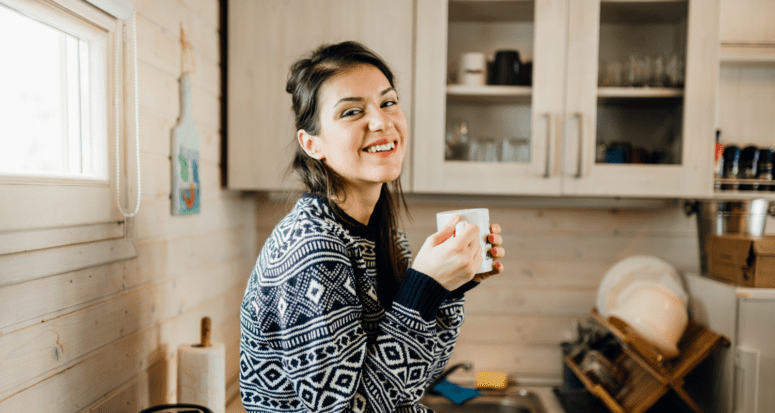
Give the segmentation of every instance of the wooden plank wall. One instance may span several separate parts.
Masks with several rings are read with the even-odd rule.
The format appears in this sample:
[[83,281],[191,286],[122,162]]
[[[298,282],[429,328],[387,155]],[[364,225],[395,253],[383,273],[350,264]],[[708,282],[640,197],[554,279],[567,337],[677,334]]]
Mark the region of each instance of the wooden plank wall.
[[[211,316],[213,341],[226,343],[226,375],[233,398],[238,374],[239,307],[247,279],[256,258],[255,198],[220,188],[220,89],[219,4],[217,0],[137,0],[138,51],[142,181],[142,205],[134,224],[138,245],[138,258],[70,272],[56,271],[54,275],[24,277],[33,281],[5,284],[0,290],[0,412],[137,412],[149,406],[176,401],[177,346],[198,341],[200,318]],[[170,134],[179,114],[179,77],[181,73],[181,29],[191,46],[194,71],[191,76],[194,122],[201,136],[202,213],[196,216],[172,217],[170,213]],[[51,261],[51,265],[30,266],[32,272],[39,267],[56,267],[56,248],[36,252],[36,260]]]
[[[487,280],[466,295],[466,321],[449,364],[471,360],[476,370],[502,370],[524,383],[559,384],[562,376],[560,342],[574,338],[574,320],[586,318],[594,305],[598,286],[605,272],[618,261],[632,255],[650,255],[660,257],[673,265],[680,271],[699,272],[699,254],[696,230],[696,216],[686,217],[680,202],[671,206],[659,208],[618,210],[599,208],[556,208],[489,206],[491,221],[501,224],[507,255],[503,261],[506,273]],[[435,212],[482,206],[471,203],[447,202],[440,196],[438,201],[410,201],[411,222],[405,218],[403,227],[415,254],[429,235],[435,231]],[[261,202],[258,212],[258,242],[261,246],[274,226],[292,205],[292,201]],[[775,222],[769,218],[768,233],[775,234]],[[466,373],[455,373],[453,377],[463,377]]]

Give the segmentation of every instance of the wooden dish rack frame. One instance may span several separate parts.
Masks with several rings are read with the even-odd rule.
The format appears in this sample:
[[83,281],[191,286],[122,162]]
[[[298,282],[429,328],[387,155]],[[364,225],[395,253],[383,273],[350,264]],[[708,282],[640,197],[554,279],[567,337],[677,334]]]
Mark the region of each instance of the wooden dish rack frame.
[[712,353],[721,346],[727,347],[731,344],[728,339],[690,320],[678,346],[680,352],[679,356],[672,360],[667,358],[633,331],[622,321],[615,317],[603,318],[593,308],[592,317],[615,336],[622,345],[622,354],[613,363],[629,373],[618,393],[612,395],[600,384],[593,382],[570,357],[566,356],[565,361],[590,392],[601,400],[612,413],[641,413],[646,411],[672,389],[694,413],[703,413],[702,409],[683,389],[684,377]]

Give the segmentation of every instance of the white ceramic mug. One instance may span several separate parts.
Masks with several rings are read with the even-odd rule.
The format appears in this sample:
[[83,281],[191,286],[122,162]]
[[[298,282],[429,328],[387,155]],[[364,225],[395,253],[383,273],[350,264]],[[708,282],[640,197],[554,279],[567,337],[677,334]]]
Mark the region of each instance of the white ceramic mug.
[[458,80],[460,84],[467,85],[478,86],[485,85],[486,81],[487,67],[487,61],[484,53],[476,52],[468,52],[460,56],[459,75]]
[[477,274],[484,273],[491,271],[493,262],[492,258],[489,254],[491,246],[488,240],[490,232],[489,210],[486,208],[478,208],[476,209],[469,209],[440,212],[436,214],[437,222],[437,230],[441,230],[452,218],[456,212],[460,216],[460,220],[456,226],[456,232],[461,231],[468,224],[474,224],[478,226],[479,230],[479,241],[482,248],[482,255],[483,259],[479,268],[476,272]]

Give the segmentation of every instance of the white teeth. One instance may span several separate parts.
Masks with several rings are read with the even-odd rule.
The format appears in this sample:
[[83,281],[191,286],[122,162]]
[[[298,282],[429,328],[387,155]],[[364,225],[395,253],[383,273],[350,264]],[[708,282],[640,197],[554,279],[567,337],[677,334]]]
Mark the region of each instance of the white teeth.
[[368,147],[368,152],[371,153],[387,151],[391,150],[396,147],[395,146],[395,142],[390,142],[392,143],[381,145],[375,145],[369,148]]

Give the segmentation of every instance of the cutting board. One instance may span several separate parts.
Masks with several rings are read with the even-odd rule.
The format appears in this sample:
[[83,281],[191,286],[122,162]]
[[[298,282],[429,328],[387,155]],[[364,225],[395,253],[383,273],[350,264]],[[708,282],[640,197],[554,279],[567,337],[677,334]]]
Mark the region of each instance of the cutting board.
[[198,170],[200,159],[200,136],[194,125],[191,110],[191,89],[188,72],[183,74],[180,79],[181,111],[178,123],[172,130],[172,146],[171,150],[172,166],[172,215],[183,215],[198,214],[200,210],[201,198],[199,174]]

